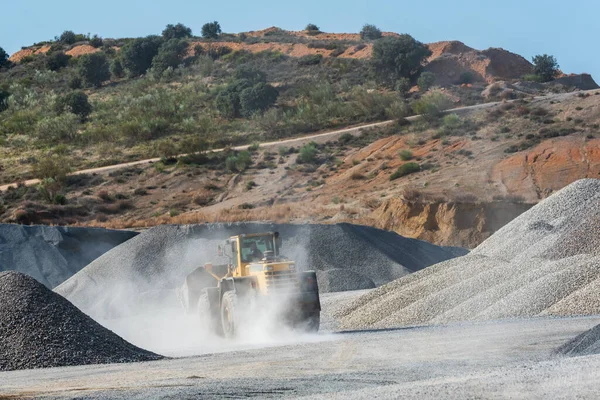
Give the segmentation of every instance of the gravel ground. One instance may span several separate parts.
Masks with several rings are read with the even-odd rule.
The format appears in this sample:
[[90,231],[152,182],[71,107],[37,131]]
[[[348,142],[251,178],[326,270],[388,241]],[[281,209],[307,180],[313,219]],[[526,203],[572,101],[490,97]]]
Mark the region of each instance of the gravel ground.
[[575,182],[537,205],[501,229],[468,255],[438,264],[383,286],[354,301],[338,313],[341,319],[340,326],[346,329],[385,328],[410,325],[439,324],[470,320],[486,320],[543,315],[591,315],[600,314],[600,267],[600,180],[586,179]]
[[279,231],[284,239],[282,253],[296,261],[299,269],[311,269],[322,270],[342,269],[354,272],[347,275],[343,286],[336,286],[334,290],[348,290],[364,288],[368,279],[376,285],[381,285],[441,261],[467,253],[464,249],[440,247],[423,241],[405,238],[394,233],[367,227],[347,224],[329,225],[278,225],[250,223],[226,225],[217,224],[180,226],[158,226],[147,231],[102,256],[55,290],[94,318],[115,317],[139,313],[146,306],[141,300],[146,292],[166,293],[182,284],[186,275],[195,268],[207,262],[226,261],[216,255],[217,245],[229,236],[245,232]]
[[554,354],[554,349],[567,340],[599,324],[600,317],[559,319],[549,318],[431,327],[316,335],[293,344],[234,351],[145,363],[57,368],[25,371],[0,372],[0,396],[26,396],[50,398],[86,399],[225,398],[386,398],[555,398],[596,398],[600,388],[600,356],[566,358]]
[[137,232],[87,228],[40,226],[28,226],[4,224],[0,224],[0,272],[10,270],[18,271],[29,275],[50,288],[54,288],[69,278],[101,255],[135,236]]
[[14,271],[0,272],[0,371],[88,364],[118,363],[151,360],[156,360],[162,357],[131,345],[84,314],[63,298],[30,277]]

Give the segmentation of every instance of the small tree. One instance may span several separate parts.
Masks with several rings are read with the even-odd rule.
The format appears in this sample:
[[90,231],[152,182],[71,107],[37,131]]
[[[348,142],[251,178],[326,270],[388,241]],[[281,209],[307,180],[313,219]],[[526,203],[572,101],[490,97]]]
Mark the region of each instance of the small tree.
[[372,68],[377,80],[388,85],[393,86],[399,78],[406,78],[412,81],[421,73],[425,59],[432,54],[429,48],[409,35],[404,34],[397,37],[385,37],[374,42],[372,53]]
[[69,112],[78,116],[83,122],[92,111],[92,107],[88,100],[88,96],[84,93],[80,91],[74,91],[58,99],[56,106],[56,111],[59,113],[65,112]]
[[74,44],[77,40],[77,35],[72,31],[68,30],[63,32],[60,36],[59,40],[62,42],[66,44]]
[[124,74],[124,69],[121,62],[119,58],[117,58],[111,63],[110,68],[110,72],[113,78],[118,79],[123,78]]
[[46,56],[46,61],[45,63],[47,68],[52,71],[57,71],[64,67],[68,66],[71,56],[67,55],[63,51],[58,51],[50,54]]
[[162,44],[152,62],[152,67],[155,72],[162,73],[169,67],[174,68],[180,65],[187,50],[187,44],[185,40],[173,39]]
[[534,73],[540,77],[543,82],[553,81],[558,72],[559,66],[555,57],[547,54],[537,55],[533,58],[534,69]]
[[261,82],[249,88],[244,89],[239,95],[240,101],[241,111],[243,115],[248,116],[258,112],[263,112],[270,107],[276,102],[279,92],[271,85]]
[[206,39],[218,39],[218,38],[222,32],[221,29],[219,22],[215,21],[204,24],[202,27],[202,37]]
[[404,96],[409,92],[411,88],[411,84],[409,79],[405,78],[401,78],[397,80],[394,88],[397,91],[403,96]]
[[320,32],[320,29],[316,24],[310,23],[305,27],[305,30],[308,32]]
[[102,47],[104,43],[102,38],[100,38],[96,33],[90,40],[90,45],[94,47],[94,48],[98,48]]
[[9,60],[9,56],[7,52],[2,48],[0,46],[0,68],[7,67],[9,67],[11,64]]
[[424,92],[431,88],[435,82],[435,76],[433,73],[426,71],[421,74],[417,81],[417,85],[418,85],[420,91]]
[[100,51],[96,53],[88,54],[84,55],[79,59],[78,70],[80,76],[87,84],[99,87],[101,86],[103,82],[110,79],[110,74],[108,61],[106,55]]
[[137,38],[123,47],[121,54],[122,65],[127,69],[132,76],[138,76],[144,74],[151,67],[153,58],[157,55],[159,49],[163,41],[162,37],[154,36],[150,36],[143,38]]
[[178,39],[186,38],[192,36],[192,29],[180,23],[179,23],[175,25],[170,24],[166,26],[166,28],[162,31],[162,35],[165,40]]
[[375,25],[369,24],[365,24],[362,29],[360,33],[360,35],[361,39],[366,40],[374,40],[378,39],[382,37],[382,33],[380,29],[378,29]]

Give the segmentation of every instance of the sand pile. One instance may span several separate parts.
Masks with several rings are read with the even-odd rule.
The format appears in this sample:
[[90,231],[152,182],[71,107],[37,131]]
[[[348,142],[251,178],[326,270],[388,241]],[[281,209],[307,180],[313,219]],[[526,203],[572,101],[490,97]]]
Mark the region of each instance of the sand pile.
[[11,270],[22,272],[34,278],[48,287],[52,289],[69,278],[95,259],[111,249],[135,236],[137,232],[110,230],[95,228],[79,228],[40,226],[27,226],[4,224],[0,224],[0,272]]
[[19,272],[0,272],[0,371],[74,365],[131,362],[161,359],[162,357],[134,346],[100,325],[84,314],[62,297],[54,293],[32,278]]
[[600,180],[586,179],[575,182],[529,210],[501,229],[466,256],[443,262],[381,287],[360,298],[338,313],[343,327],[349,329],[390,327],[404,325],[434,324],[468,320],[485,320],[543,315],[587,315],[600,314],[600,197]]
[[173,296],[174,289],[182,285],[186,275],[194,269],[208,262],[226,263],[228,259],[217,257],[217,247],[224,239],[235,234],[268,231],[279,231],[283,239],[282,254],[296,261],[298,270],[321,270],[344,269],[352,272],[342,287],[336,286],[335,290],[350,290],[365,287],[365,278],[376,285],[381,285],[425,267],[467,253],[463,249],[439,247],[426,242],[405,238],[394,233],[367,227],[347,224],[329,225],[305,225],[244,223],[227,225],[217,224],[181,226],[168,225],[152,228],[102,256],[57,288],[57,292],[67,298],[87,313],[98,318],[115,317],[143,312],[145,293],[152,293],[152,297],[168,305],[177,303]]

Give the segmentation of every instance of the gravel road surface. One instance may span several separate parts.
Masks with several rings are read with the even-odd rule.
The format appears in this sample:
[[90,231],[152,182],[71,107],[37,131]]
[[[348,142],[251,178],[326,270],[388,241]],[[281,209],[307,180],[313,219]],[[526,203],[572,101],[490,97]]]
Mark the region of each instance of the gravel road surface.
[[293,344],[276,347],[245,349],[144,363],[54,368],[0,373],[0,396],[13,396],[55,398],[119,398],[136,399],[159,398],[287,398],[291,397],[338,398],[508,398],[512,397],[595,398],[600,388],[600,356],[570,358],[553,355],[556,348],[573,337],[599,323],[600,317],[542,318],[472,324],[341,333],[326,333],[306,337]]

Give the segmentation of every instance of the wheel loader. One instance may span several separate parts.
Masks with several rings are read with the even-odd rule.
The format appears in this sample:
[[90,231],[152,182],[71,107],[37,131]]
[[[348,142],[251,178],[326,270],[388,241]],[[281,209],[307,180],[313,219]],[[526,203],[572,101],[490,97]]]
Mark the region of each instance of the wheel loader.
[[316,275],[314,271],[297,272],[295,262],[281,255],[282,241],[278,232],[234,235],[218,246],[219,257],[227,257],[229,263],[220,265],[207,264],[194,270],[186,277],[180,296],[184,307],[188,313],[199,313],[202,317],[207,318],[211,329],[218,334],[230,338],[236,337],[243,325],[254,322],[259,323],[261,314],[268,309],[277,309],[279,314],[275,318],[294,328],[314,333],[319,330],[321,308]]

